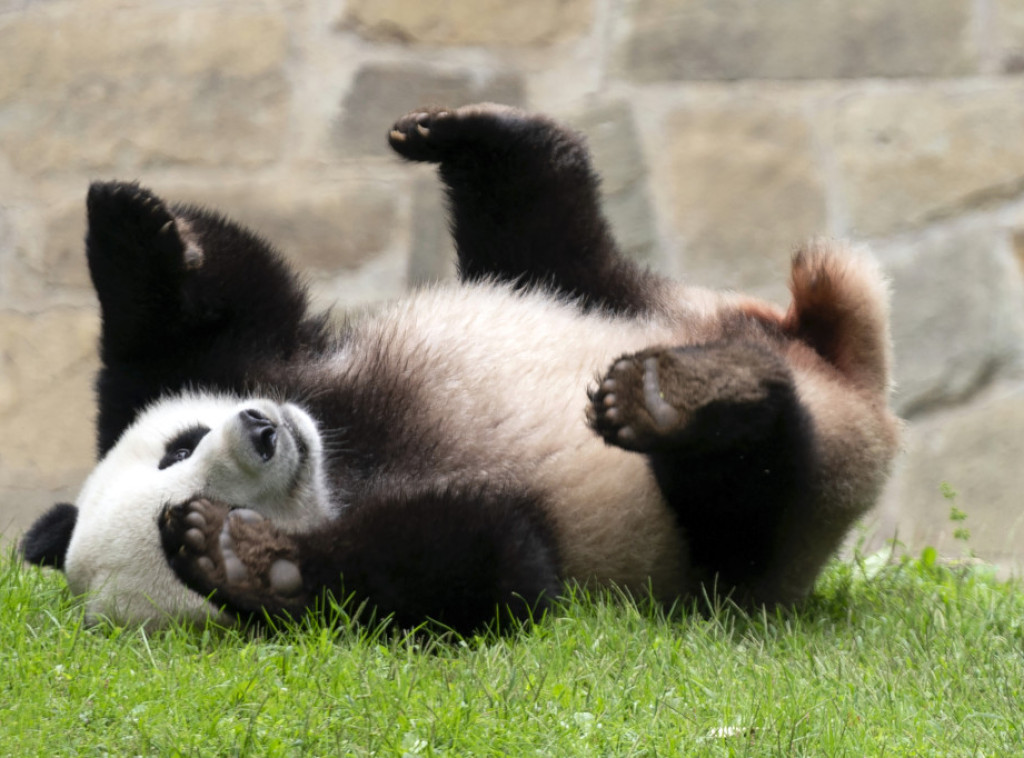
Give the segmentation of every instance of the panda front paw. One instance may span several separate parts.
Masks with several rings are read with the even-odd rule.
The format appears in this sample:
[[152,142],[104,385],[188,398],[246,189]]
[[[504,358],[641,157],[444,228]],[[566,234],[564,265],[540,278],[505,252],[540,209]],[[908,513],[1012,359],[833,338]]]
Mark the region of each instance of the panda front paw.
[[439,163],[465,154],[468,148],[501,147],[532,118],[519,109],[499,104],[484,103],[454,108],[429,108],[413,111],[400,118],[392,127],[388,136],[389,145],[398,153],[409,160]]
[[87,260],[91,276],[104,312],[104,321],[112,323],[112,331],[133,331],[133,324],[140,331],[161,327],[154,314],[164,321],[174,312],[177,286],[187,271],[200,268],[204,261],[203,251],[184,220],[176,217],[165,202],[149,190],[133,183],[105,182],[91,184],[87,199],[88,230],[86,240]]
[[114,258],[129,258],[139,255],[169,264],[174,263],[186,263],[187,246],[182,238],[178,222],[165,202],[149,190],[135,183],[121,182],[96,182],[90,185],[87,197],[87,211],[90,256],[110,256]]
[[162,544],[170,565],[182,582],[191,589],[238,614],[247,615],[295,613],[305,607],[307,599],[294,540],[278,531],[269,520],[252,510],[232,508],[205,498],[196,499],[164,508],[159,521]]
[[133,231],[143,237],[148,237],[169,229],[173,224],[173,217],[165,203],[151,191],[133,182],[118,182],[95,182],[90,185],[87,197],[87,211],[90,221],[102,225],[110,223],[133,226]]

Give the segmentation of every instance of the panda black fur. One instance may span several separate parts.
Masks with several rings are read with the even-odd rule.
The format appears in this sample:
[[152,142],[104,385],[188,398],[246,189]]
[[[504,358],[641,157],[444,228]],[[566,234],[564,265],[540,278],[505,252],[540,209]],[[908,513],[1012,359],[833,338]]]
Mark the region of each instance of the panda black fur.
[[409,113],[390,131],[391,146],[407,159],[438,163],[449,197],[461,282],[427,288],[334,330],[324,315],[309,315],[303,286],[268,244],[221,217],[191,206],[171,207],[136,184],[94,184],[89,191],[87,255],[102,314],[98,431],[99,462],[74,506],[63,504],[41,517],[21,543],[28,561],[62,567],[74,592],[89,593],[89,615],[154,624],[169,616],[241,618],[301,613],[318,606],[325,593],[363,603],[407,626],[430,618],[461,631],[477,629],[501,613],[525,619],[559,593],[564,580],[615,585],[668,600],[713,590],[750,603],[789,603],[804,596],[854,520],[874,504],[897,446],[898,423],[888,410],[889,342],[885,286],[873,262],[837,243],[813,242],[794,257],[789,311],[736,294],[717,293],[668,281],[621,257],[599,207],[597,180],[580,137],[544,118],[496,105]]

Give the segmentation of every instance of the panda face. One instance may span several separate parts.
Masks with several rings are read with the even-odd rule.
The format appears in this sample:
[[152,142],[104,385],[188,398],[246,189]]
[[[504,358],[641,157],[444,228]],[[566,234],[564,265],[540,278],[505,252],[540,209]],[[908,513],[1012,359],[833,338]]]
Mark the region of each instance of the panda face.
[[188,394],[159,401],[141,414],[87,478],[77,502],[78,516],[66,555],[65,570],[71,591],[86,595],[89,617],[105,616],[119,623],[152,622],[165,615],[201,619],[217,613],[204,599],[185,589],[168,568],[159,539],[157,519],[164,507],[200,495],[258,511],[286,530],[306,528],[332,514],[323,472],[323,449],[316,423],[297,406],[260,399],[243,400],[229,396]]

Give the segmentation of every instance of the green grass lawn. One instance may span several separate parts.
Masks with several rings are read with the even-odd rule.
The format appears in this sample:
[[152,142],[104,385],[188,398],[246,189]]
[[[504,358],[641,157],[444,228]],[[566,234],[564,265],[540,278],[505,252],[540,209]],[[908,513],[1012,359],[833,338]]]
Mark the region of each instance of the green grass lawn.
[[231,631],[177,629],[148,635],[137,629],[84,628],[80,606],[70,599],[59,574],[23,567],[8,553],[0,562],[0,756],[102,755],[663,756],[735,755],[880,756],[1018,756],[1024,744],[1024,593],[980,570],[952,570],[935,564],[932,555],[880,565],[832,564],[813,598],[797,612],[750,617],[730,608],[707,614],[661,612],[618,597],[581,597],[568,601],[534,628],[508,638],[430,641],[309,625],[258,638]]

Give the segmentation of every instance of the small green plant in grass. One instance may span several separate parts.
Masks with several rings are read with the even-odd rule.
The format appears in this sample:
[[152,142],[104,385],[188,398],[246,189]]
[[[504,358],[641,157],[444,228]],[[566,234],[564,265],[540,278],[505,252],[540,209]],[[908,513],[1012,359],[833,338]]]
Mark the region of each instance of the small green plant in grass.
[[940,490],[943,497],[950,505],[950,512],[949,517],[950,521],[957,525],[954,530],[953,535],[954,539],[958,540],[964,543],[967,554],[974,558],[974,552],[966,547],[970,537],[970,529],[964,525],[967,519],[967,514],[957,506],[956,501],[958,494],[954,488],[947,482],[942,482],[940,486]]

